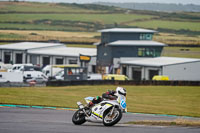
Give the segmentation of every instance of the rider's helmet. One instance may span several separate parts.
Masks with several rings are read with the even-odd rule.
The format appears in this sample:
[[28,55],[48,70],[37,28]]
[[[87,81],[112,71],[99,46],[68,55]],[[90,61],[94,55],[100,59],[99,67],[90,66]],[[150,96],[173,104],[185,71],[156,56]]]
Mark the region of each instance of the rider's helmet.
[[117,97],[119,94],[122,95],[126,96],[126,89],[122,87],[117,87],[116,89],[116,93]]

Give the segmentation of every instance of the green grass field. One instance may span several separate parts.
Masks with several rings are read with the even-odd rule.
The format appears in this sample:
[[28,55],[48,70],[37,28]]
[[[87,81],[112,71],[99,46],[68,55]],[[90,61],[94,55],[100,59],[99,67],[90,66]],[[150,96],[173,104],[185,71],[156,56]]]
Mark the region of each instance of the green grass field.
[[[134,112],[160,114],[165,114],[180,115],[200,117],[200,87],[178,86],[124,86],[127,90],[127,106],[129,112]],[[110,86],[80,86],[58,87],[38,87],[16,88],[0,88],[0,104],[11,104],[34,105],[52,106],[61,107],[70,107],[75,108],[77,107],[76,102],[81,100],[83,103],[83,98],[89,96],[96,96],[101,94],[109,89],[114,89],[117,87],[109,85]]]
[[[64,37],[57,37],[44,35],[42,36],[31,36],[29,35],[25,36],[19,33],[10,35],[7,31],[10,30],[14,30],[19,31],[23,30],[30,31],[34,30],[38,31],[55,32],[59,31],[66,32],[86,32],[97,33],[98,30],[107,28],[122,27],[132,28],[136,27],[143,28],[148,28],[158,30],[165,33],[155,37],[155,41],[159,41],[167,44],[196,45],[200,45],[200,35],[199,37],[200,29],[200,22],[198,13],[168,13],[145,11],[141,11],[129,10],[113,7],[102,6],[98,5],[84,4],[43,3],[31,2],[0,2],[0,40],[21,40],[21,39],[29,41],[46,41],[56,39],[61,41],[81,43],[82,41],[87,43],[87,40],[81,38],[73,40],[73,37],[65,39]],[[100,41],[94,37],[88,41],[90,43]],[[175,35],[171,36],[172,32]]]
[[[151,28],[155,29],[160,28],[175,30],[186,29],[192,31],[200,31],[200,25],[199,20],[194,17],[200,17],[194,13],[190,13],[188,14],[180,13],[182,16],[187,15],[188,18],[186,19],[179,18],[179,13],[175,16],[171,17],[171,15],[166,16],[166,14],[158,13],[153,15],[149,15],[149,12],[144,13],[144,11],[141,13],[137,11],[137,12],[132,11],[131,13],[127,13],[127,10],[113,7],[90,5],[66,4],[45,3],[27,2],[1,2],[0,11],[5,14],[0,14],[0,23],[2,23],[0,29],[12,29],[14,25],[17,29],[18,25],[17,24],[24,24],[24,27],[20,25],[24,29],[29,29],[27,23],[32,28],[34,23],[38,26],[33,28],[39,30],[44,30],[43,26],[49,26],[49,30],[61,30],[60,28],[54,29],[50,28],[58,25],[67,26],[65,21],[77,22],[84,23],[89,27],[93,23],[99,25],[102,27],[116,26],[135,27]],[[160,16],[165,15],[165,20]],[[74,27],[74,31],[79,30]],[[188,16],[192,16],[190,20]],[[70,23],[72,27],[74,23]],[[97,31],[98,27],[97,25],[96,29]],[[66,28],[62,30],[67,30]],[[8,13],[13,12],[15,13]]]
[[178,30],[182,29],[194,31],[200,31],[200,23],[198,22],[181,21],[175,21],[171,20],[173,21],[163,20],[152,20],[152,21],[136,22],[129,24],[131,26],[135,26],[147,28],[157,29],[160,28],[165,28],[169,29]]
[[198,46],[197,48],[193,47],[166,47],[163,49],[162,56],[174,57],[178,57],[193,58],[200,58],[200,49]]
[[[43,12],[50,13],[54,12],[61,13],[68,13],[72,12],[74,13],[78,12],[87,13],[97,13],[99,12],[98,8],[97,10],[89,9],[87,9],[81,8],[74,4],[64,4],[48,3],[26,2],[0,2],[1,13],[2,12],[11,12],[9,11],[16,12],[25,12],[38,13]],[[105,11],[100,11],[102,12],[104,12]],[[106,9],[105,13],[107,11]],[[36,9],[38,10],[35,10]]]
[[112,24],[115,22],[120,23],[125,21],[129,21],[137,19],[142,19],[146,18],[147,19],[152,17],[153,16],[146,15],[128,14],[88,14],[90,15],[86,14],[81,13],[77,14],[0,14],[0,22],[33,22],[37,20],[53,20],[66,21],[64,20],[73,21],[90,22],[99,22],[105,24]]

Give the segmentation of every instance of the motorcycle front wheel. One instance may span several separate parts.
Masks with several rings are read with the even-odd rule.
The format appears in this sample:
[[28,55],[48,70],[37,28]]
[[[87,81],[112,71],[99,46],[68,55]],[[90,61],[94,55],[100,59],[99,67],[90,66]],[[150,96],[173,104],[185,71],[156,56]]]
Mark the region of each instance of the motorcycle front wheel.
[[112,126],[119,122],[120,121],[122,117],[122,113],[120,109],[116,108],[115,108],[112,115],[111,113],[110,115],[111,109],[108,111],[104,113],[103,120],[103,124],[106,126]]
[[81,110],[77,110],[74,114],[72,118],[72,122],[76,125],[80,125],[86,122],[85,117],[85,115],[83,111]]

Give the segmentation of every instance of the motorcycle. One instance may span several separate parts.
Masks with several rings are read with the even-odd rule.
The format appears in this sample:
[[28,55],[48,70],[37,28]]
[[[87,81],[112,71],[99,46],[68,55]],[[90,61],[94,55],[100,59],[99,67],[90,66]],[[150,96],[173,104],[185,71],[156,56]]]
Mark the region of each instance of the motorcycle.
[[[81,102],[77,102],[78,108],[79,108],[74,114],[72,118],[72,122],[76,125],[80,125],[86,122],[86,121],[91,122],[95,122],[102,123],[102,121],[105,126],[112,126],[119,122],[120,121],[122,117],[122,113],[123,113],[127,112],[126,101],[126,97],[123,95],[119,94],[117,100],[104,100],[98,104],[94,105],[93,107],[89,107],[86,105],[84,106]],[[87,104],[94,99],[92,98],[94,97],[86,97],[85,100]]]

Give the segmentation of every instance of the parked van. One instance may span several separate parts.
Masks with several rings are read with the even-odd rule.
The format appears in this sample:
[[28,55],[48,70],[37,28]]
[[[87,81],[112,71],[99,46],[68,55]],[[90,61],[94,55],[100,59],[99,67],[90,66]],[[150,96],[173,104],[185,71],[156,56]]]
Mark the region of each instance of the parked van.
[[168,76],[160,75],[155,75],[152,79],[152,80],[159,81],[168,81],[169,79],[169,77]]
[[23,82],[23,74],[22,73],[14,72],[0,72],[0,82]]
[[127,76],[123,75],[113,74],[109,74],[104,76],[103,75],[103,80],[129,80]]
[[41,81],[39,82],[47,82],[48,81],[48,77],[43,73],[39,71],[25,71],[23,72],[24,80],[24,81],[39,80]]
[[20,72],[24,71],[24,67],[27,66],[33,66],[33,64],[14,64],[11,69],[8,69],[8,72]]

